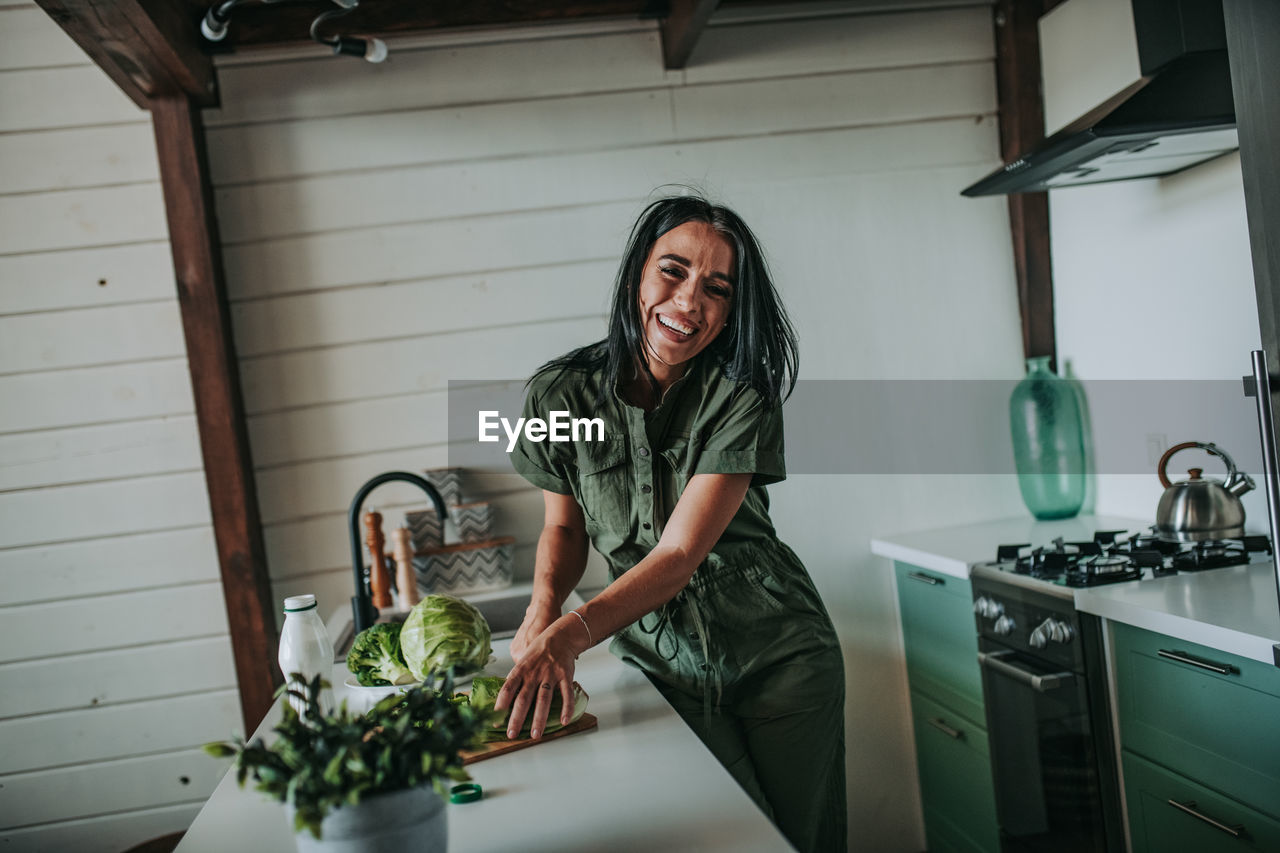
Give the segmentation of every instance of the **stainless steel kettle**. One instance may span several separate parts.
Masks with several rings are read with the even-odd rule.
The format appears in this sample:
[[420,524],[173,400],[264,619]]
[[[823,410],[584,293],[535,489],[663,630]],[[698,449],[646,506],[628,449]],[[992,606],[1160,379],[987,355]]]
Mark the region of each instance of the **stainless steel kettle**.
[[[1238,538],[1244,535],[1245,512],[1239,496],[1254,488],[1254,481],[1246,474],[1239,471],[1228,454],[1212,443],[1190,441],[1171,446],[1161,457],[1156,471],[1165,490],[1158,504],[1156,526],[1158,534],[1163,538],[1186,542]],[[1229,470],[1226,482],[1201,477],[1203,468],[1188,468],[1190,479],[1171,484],[1166,473],[1167,463],[1176,452],[1193,448],[1199,448],[1223,460]]]

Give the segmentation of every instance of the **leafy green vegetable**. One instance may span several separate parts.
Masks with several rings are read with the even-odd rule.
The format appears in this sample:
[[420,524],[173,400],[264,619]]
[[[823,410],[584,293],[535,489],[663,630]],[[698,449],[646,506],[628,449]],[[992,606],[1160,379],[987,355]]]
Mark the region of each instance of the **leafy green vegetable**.
[[401,625],[397,623],[378,623],[356,635],[346,659],[348,669],[354,674],[361,685],[368,686],[400,685],[412,683],[418,680],[408,667],[401,653]]
[[491,651],[489,626],[480,611],[465,601],[449,596],[434,594],[423,598],[408,614],[400,634],[400,647],[405,661],[415,677],[422,678],[430,671],[454,667],[455,674],[463,674],[479,670],[487,664]]
[[[493,721],[490,727],[481,731],[477,738],[480,743],[487,743],[507,739],[506,728],[509,710],[495,711],[494,704],[505,681],[503,677],[479,676],[473,679],[469,703],[474,711],[488,713]],[[549,734],[564,727],[559,720],[563,703],[561,693],[557,688],[553,696],[544,733]],[[589,697],[578,683],[573,682],[574,710],[570,722],[575,722],[585,713]],[[531,736],[531,714],[526,718],[518,737],[527,738]]]

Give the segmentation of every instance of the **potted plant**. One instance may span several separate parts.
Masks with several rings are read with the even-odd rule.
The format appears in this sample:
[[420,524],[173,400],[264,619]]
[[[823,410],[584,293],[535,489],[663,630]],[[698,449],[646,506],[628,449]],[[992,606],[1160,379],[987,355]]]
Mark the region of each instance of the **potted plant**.
[[443,797],[445,782],[468,780],[460,755],[493,720],[492,711],[473,709],[464,696],[453,697],[451,672],[438,676],[432,673],[423,684],[384,698],[364,714],[350,712],[345,705],[327,715],[321,707],[321,691],[329,685],[318,676],[309,681],[296,672],[281,690],[291,701],[282,702],[282,718],[273,730],[277,736],[269,746],[262,738],[217,742],[205,745],[205,751],[216,758],[232,757],[241,788],[251,776],[256,789],[286,804],[300,852],[445,850],[448,835]]

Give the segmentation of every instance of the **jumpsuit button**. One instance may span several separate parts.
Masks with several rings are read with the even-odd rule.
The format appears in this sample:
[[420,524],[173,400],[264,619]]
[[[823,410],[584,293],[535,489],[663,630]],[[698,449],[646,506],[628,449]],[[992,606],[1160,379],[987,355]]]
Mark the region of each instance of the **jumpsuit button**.
[[642,527],[646,530],[652,529],[651,528],[651,524],[647,522],[643,522]]
[[648,457],[650,452],[647,447],[642,447],[638,449],[638,454],[642,457]]
[[641,485],[641,492],[645,494],[649,494],[652,490],[651,486],[647,484]]
[[695,632],[691,632],[688,636],[690,640],[695,641],[699,639],[699,635]]

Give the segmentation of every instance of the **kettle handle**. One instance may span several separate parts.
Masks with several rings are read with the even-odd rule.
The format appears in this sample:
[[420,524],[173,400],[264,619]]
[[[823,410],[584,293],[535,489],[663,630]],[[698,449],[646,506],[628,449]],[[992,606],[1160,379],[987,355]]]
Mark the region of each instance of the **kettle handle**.
[[1173,485],[1168,478],[1166,472],[1167,463],[1176,452],[1197,447],[1212,455],[1219,457],[1226,465],[1228,470],[1227,483],[1233,482],[1237,477],[1237,470],[1235,464],[1225,452],[1212,443],[1189,441],[1174,445],[1167,449],[1159,461],[1157,471],[1162,486],[1167,489]]

